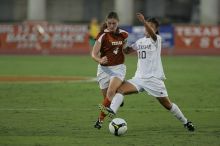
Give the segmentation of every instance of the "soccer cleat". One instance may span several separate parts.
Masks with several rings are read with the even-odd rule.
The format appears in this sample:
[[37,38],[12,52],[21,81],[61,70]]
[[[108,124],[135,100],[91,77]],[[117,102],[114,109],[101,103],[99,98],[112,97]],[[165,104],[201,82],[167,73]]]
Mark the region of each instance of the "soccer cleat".
[[188,131],[192,131],[191,132],[195,131],[194,125],[193,125],[191,121],[187,121],[186,125],[185,123],[184,126],[184,127],[188,129]]
[[125,106],[124,105],[124,101],[123,101],[120,106],[121,107]]
[[101,112],[102,112],[107,116],[110,118],[114,118],[115,114],[116,115],[112,109],[108,107],[103,106],[105,105],[99,104],[99,108]]
[[101,129],[103,122],[104,121],[101,121],[98,117],[98,119],[95,123],[94,128]]

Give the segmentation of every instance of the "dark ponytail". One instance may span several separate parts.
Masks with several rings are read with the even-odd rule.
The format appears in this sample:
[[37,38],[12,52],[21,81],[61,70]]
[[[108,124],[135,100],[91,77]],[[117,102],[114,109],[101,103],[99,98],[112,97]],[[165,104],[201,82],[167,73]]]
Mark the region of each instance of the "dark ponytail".
[[154,24],[157,30],[155,33],[159,35],[159,29],[160,25],[159,21],[155,18],[149,18],[148,17],[147,22],[150,22]]
[[107,27],[107,26],[106,22],[104,22],[101,27],[100,31],[103,32],[104,32],[104,31]]

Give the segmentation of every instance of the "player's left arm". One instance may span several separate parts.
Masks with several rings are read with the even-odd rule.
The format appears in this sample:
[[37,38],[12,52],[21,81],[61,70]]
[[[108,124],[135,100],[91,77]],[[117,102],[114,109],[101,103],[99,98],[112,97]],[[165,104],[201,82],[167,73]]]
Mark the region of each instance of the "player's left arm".
[[138,19],[139,19],[139,21],[143,23],[148,33],[152,39],[156,42],[157,40],[157,36],[155,32],[153,30],[149,25],[147,21],[145,19],[144,15],[140,13],[138,13],[136,14]]
[[125,54],[130,54],[136,51],[131,47],[128,46],[124,48],[123,51]]

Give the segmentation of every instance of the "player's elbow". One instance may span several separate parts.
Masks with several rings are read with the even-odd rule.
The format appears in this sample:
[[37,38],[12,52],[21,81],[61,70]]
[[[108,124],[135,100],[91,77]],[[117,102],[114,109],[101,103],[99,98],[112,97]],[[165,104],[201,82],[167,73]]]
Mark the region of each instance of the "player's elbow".
[[92,51],[91,55],[92,59],[96,60],[96,56]]
[[129,54],[133,52],[133,51],[132,47],[127,47],[122,51],[126,54]]

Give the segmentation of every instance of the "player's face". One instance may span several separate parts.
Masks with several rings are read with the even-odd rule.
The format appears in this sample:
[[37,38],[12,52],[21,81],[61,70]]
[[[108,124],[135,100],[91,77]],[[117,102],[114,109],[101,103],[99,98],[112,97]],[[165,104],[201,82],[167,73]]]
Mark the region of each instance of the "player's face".
[[106,22],[107,24],[107,29],[110,31],[116,31],[116,30],[118,26],[118,20],[113,18],[109,19],[108,18]]

